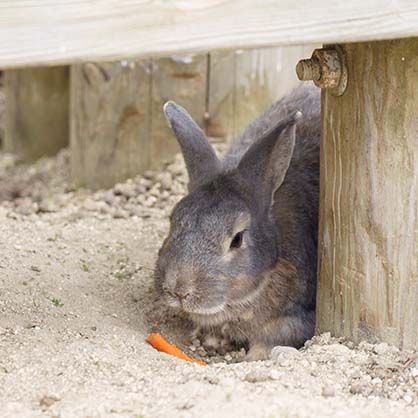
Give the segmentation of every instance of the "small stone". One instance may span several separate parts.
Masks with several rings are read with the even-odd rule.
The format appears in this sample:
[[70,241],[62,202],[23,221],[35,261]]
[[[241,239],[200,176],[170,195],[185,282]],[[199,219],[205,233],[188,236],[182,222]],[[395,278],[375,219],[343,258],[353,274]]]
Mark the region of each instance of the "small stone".
[[378,386],[382,385],[382,380],[378,377],[374,378],[373,378],[371,382],[371,384],[375,386]]
[[129,199],[130,198],[135,197],[137,193],[133,184],[127,183],[119,183],[114,186],[113,190],[115,195],[122,195]]
[[296,348],[288,346],[277,346],[272,349],[270,356],[271,359],[275,360],[280,358],[293,357],[299,357],[302,355],[301,354]]
[[409,404],[410,403],[412,403],[413,399],[410,395],[406,394],[408,395],[404,395],[403,399],[405,399],[403,400]]
[[207,354],[206,350],[202,347],[198,347],[196,351],[198,355],[199,354],[201,357],[205,357]]
[[168,164],[167,170],[175,176],[178,175],[182,174],[184,170],[184,166],[183,165],[181,162],[176,162],[169,165]]
[[42,397],[39,402],[40,406],[44,408],[48,408],[52,406],[52,405],[60,400],[60,398],[52,395],[46,395]]
[[198,338],[194,338],[192,341],[192,345],[197,348],[197,347],[201,346],[201,343],[199,339]]
[[361,386],[360,381],[356,380],[357,381],[352,382],[350,386],[350,393],[355,394],[360,394],[361,392]]
[[244,376],[243,380],[251,383],[262,382],[270,380],[270,377],[268,372],[261,370],[253,370],[248,373]]
[[157,202],[157,198],[154,196],[148,196],[144,202],[144,206],[149,208],[153,206]]
[[359,368],[355,368],[351,371],[350,376],[351,378],[356,379],[361,377],[361,372]]
[[149,191],[150,196],[153,196],[157,198],[160,196],[160,183],[155,183],[154,185]]
[[281,374],[278,370],[274,369],[269,372],[269,376],[271,380],[280,380],[282,376],[282,372]]
[[116,197],[113,191],[114,190],[109,190],[111,191],[106,192],[104,196],[104,201],[108,204],[112,206],[114,206],[116,202]]
[[194,405],[194,404],[190,399],[179,404],[176,408],[179,410],[187,410],[191,409]]
[[231,354],[227,353],[224,357],[225,361],[229,362],[232,361],[232,357]]
[[49,213],[55,212],[57,211],[57,207],[51,200],[43,199],[39,204],[39,210],[40,212]]
[[173,182],[172,179],[172,178],[169,172],[162,172],[164,173],[160,173],[157,177],[157,180],[160,182],[162,189],[166,190],[170,190]]
[[113,216],[114,218],[125,219],[129,217],[129,213],[126,211],[122,209],[118,209],[114,212]]
[[334,397],[335,395],[335,390],[333,386],[327,385],[329,386],[324,386],[322,390],[322,396],[327,397]]
[[389,350],[389,346],[387,343],[383,342],[374,346],[374,353],[379,354],[377,355],[382,355],[388,352]]
[[213,384],[219,384],[220,380],[217,376],[205,376],[205,378],[204,378],[208,383]]
[[373,351],[374,346],[371,344],[365,341],[361,341],[358,346],[359,349],[365,351]]
[[336,355],[343,356],[344,356],[350,353],[350,349],[344,345],[340,344],[332,344],[327,347],[327,350],[331,352]]

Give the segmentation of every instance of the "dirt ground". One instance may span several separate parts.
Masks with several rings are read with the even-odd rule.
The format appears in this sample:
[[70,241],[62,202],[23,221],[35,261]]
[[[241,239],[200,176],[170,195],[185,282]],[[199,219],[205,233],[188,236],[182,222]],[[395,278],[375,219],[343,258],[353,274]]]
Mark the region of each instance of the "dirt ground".
[[275,348],[271,360],[251,363],[237,362],[239,352],[213,358],[207,367],[186,363],[157,352],[144,341],[150,329],[157,329],[196,357],[208,358],[201,346],[186,344],[180,321],[155,302],[152,287],[152,271],[158,249],[167,229],[167,216],[173,204],[185,191],[186,178],[181,160],[177,158],[163,173],[150,173],[109,190],[94,193],[73,189],[69,181],[68,152],[63,150],[56,158],[42,160],[31,166],[20,166],[11,156],[0,154],[0,417],[128,417],[132,418],[245,417],[275,418],[318,417],[418,417],[418,360],[415,352],[402,352],[385,344],[372,345],[363,343],[358,346],[323,335],[308,342],[302,350]]

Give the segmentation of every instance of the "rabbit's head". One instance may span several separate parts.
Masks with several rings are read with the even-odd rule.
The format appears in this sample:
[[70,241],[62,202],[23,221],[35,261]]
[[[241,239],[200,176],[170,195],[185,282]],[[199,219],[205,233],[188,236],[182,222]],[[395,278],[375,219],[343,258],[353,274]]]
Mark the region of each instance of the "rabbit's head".
[[265,285],[263,273],[272,266],[280,255],[280,234],[271,215],[271,210],[275,193],[282,183],[290,163],[295,141],[295,123],[301,114],[296,112],[280,122],[272,129],[256,139],[236,167],[226,172],[203,132],[184,109],[172,102],[168,102],[163,109],[179,143],[185,160],[189,178],[189,194],[176,205],[170,217],[170,230],[160,250],[155,273],[155,285],[158,293],[168,305],[182,309],[203,322],[210,322],[216,318],[226,320],[239,308],[248,306]]

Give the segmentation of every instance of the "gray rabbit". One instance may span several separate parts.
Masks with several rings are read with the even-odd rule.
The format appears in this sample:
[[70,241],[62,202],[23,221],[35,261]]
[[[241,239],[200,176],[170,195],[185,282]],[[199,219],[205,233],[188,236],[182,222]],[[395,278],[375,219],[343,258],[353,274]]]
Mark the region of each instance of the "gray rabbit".
[[317,255],[317,226],[318,216],[320,111],[319,90],[311,85],[303,85],[287,97],[276,103],[246,128],[221,161],[217,157],[203,132],[184,109],[172,102],[165,103],[164,110],[167,119],[181,147],[189,176],[189,193],[175,207],[170,218],[170,230],[160,250],[155,271],[155,286],[157,293],[166,304],[187,313],[206,345],[220,351],[229,349],[230,344],[245,346],[248,350],[247,361],[267,358],[272,348],[277,345],[301,346],[314,334]]

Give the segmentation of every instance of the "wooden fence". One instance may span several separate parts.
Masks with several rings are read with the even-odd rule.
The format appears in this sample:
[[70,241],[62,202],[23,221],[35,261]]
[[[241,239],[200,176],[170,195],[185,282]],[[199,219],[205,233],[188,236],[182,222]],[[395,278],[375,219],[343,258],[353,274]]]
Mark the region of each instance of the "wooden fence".
[[227,51],[193,55],[189,54],[157,59],[126,59],[110,63],[87,63],[68,66],[6,70],[5,75],[5,90],[8,100],[5,135],[5,150],[19,155],[22,160],[29,161],[52,154],[70,142],[73,181],[76,186],[86,186],[94,189],[108,187],[151,168],[161,167],[162,162],[172,158],[178,147],[166,122],[162,110],[163,105],[168,99],[175,100],[188,109],[196,120],[212,139],[228,139],[237,134],[254,117],[295,86],[298,81],[294,69],[297,60],[312,51],[313,47],[283,47],[248,50]]

